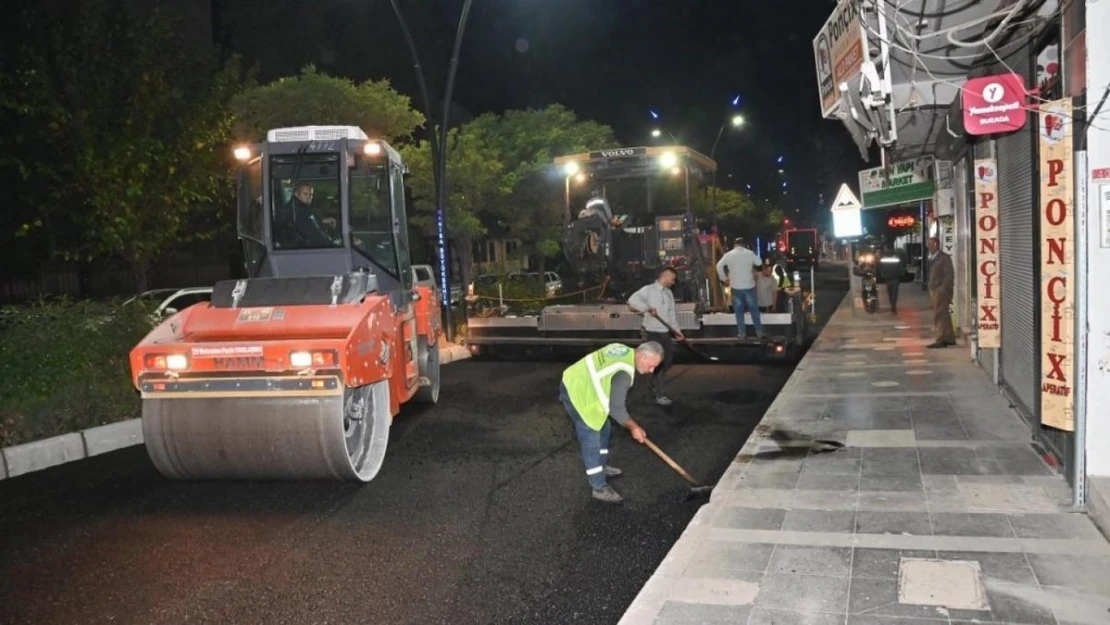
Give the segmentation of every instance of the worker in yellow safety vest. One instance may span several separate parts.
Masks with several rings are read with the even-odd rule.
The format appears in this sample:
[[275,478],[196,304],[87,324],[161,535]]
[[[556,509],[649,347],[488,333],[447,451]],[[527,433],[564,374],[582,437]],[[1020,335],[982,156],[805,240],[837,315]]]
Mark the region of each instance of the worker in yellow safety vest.
[[626,406],[626,399],[637,372],[643,375],[651,374],[663,359],[663,347],[656,341],[646,341],[634,349],[619,343],[609,344],[587,355],[564,370],[560,387],[560,398],[573,425],[579,442],[582,459],[593,498],[609,503],[619,503],[623,499],[607,482],[607,478],[621,475],[622,471],[608,464],[611,429],[610,417],[629,430],[636,441],[642,444],[646,439],[646,432],[629,415]]

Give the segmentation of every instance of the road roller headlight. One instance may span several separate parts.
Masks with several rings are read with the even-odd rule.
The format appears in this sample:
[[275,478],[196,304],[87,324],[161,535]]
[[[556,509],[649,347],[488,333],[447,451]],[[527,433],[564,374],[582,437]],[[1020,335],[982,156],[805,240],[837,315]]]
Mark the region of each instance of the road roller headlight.
[[290,365],[295,368],[307,368],[312,366],[312,353],[305,351],[299,351],[290,353]]
[[144,359],[144,364],[147,369],[152,370],[157,370],[180,371],[188,369],[189,364],[187,356],[183,354],[147,354]]
[[337,359],[336,352],[331,350],[301,350],[292,352],[291,351],[289,360],[291,368],[297,369],[320,368],[328,368],[337,366]]

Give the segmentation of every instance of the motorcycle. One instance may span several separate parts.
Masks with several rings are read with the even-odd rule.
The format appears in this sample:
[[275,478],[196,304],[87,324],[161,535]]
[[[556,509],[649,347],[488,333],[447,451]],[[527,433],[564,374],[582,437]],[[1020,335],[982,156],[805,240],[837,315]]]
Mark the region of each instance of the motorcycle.
[[869,269],[865,271],[862,282],[862,297],[865,310],[870,313],[875,313],[878,309],[878,301],[879,299],[877,287],[877,279],[875,273]]

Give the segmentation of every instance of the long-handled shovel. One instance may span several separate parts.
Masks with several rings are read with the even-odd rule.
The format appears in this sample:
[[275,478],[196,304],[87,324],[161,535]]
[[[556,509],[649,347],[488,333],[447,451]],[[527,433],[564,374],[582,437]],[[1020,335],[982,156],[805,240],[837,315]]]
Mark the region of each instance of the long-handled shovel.
[[684,501],[689,501],[702,498],[708,498],[714,486],[705,485],[701,485],[680,466],[665,453],[649,440],[645,438],[644,443],[692,486]]
[[719,361],[719,357],[711,356],[697,349],[684,338],[678,339],[678,332],[665,321],[657,314],[649,312],[641,314],[652,314],[661,324],[665,326],[672,335],[690,351],[701,358],[714,362]]

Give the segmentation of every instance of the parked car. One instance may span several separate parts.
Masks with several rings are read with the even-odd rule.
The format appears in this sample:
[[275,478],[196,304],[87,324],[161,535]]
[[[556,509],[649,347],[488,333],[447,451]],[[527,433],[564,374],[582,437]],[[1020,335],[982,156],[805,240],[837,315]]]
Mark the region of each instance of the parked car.
[[[412,265],[413,280],[414,284],[429,287],[439,296],[440,291],[438,283],[436,279],[436,272],[434,266],[427,264]],[[450,289],[451,293],[451,304],[456,304],[462,298],[463,290],[461,284],[452,284]]]
[[152,315],[156,321],[163,319],[200,302],[211,302],[213,287],[175,288],[148,290],[125,301],[124,306],[140,299],[162,299]]
[[[547,271],[543,273],[542,278],[547,296],[550,297],[554,296],[561,292],[563,288],[562,280],[558,273],[551,271]],[[525,279],[539,280],[541,277],[538,272],[514,272],[509,274],[508,280]]]

